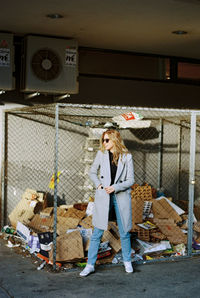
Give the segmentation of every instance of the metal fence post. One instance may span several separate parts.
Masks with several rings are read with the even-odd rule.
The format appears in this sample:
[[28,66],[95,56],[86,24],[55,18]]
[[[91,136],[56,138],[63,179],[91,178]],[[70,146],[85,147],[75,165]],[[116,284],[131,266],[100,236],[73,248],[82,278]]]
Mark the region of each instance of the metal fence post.
[[6,112],[6,117],[3,109],[0,109],[0,175],[1,173],[0,179],[1,183],[0,196],[1,201],[0,202],[0,227],[1,227],[6,224],[6,218],[7,216],[5,215],[6,209],[5,202],[7,202],[5,193],[7,184],[7,176],[6,172],[7,168],[7,163],[4,161],[7,161],[7,157],[6,159],[7,153],[7,149],[6,151],[7,146],[4,144],[7,144],[7,125],[8,121],[7,117],[7,113]]
[[177,155],[177,178],[178,176],[177,181],[177,189],[176,200],[178,201],[180,198],[180,191],[181,171],[182,154],[182,124],[180,121],[179,133],[177,138],[178,142]]
[[54,172],[54,219],[53,238],[53,269],[56,270],[56,252],[57,246],[56,248],[57,241],[56,243],[57,231],[57,186],[58,160],[58,146],[59,128],[59,106],[57,103],[55,111],[55,149]]
[[163,168],[163,119],[160,119],[160,126],[159,143],[159,149],[158,166],[158,188],[159,190],[162,186],[162,182]]
[[2,218],[2,224],[3,226],[7,224],[7,205],[8,201],[7,196],[7,192],[8,174],[8,115],[7,111],[4,115],[4,131],[3,138],[4,136],[3,145],[3,164],[2,169],[3,167],[2,174],[2,202],[1,206],[2,210],[1,212]]
[[187,253],[190,257],[192,253],[192,247],[193,227],[193,215],[194,195],[195,175],[195,162],[196,142],[196,113],[192,111],[191,115],[190,136],[190,152],[189,171],[189,204],[188,223],[188,239],[187,243],[188,247]]

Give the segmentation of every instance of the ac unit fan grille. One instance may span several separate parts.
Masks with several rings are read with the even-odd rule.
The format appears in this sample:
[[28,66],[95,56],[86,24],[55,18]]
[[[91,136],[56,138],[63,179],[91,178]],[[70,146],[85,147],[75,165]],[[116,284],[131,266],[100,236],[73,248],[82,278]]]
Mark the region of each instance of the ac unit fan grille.
[[32,70],[36,77],[43,81],[50,81],[56,79],[59,75],[61,71],[61,67],[60,60],[56,53],[49,49],[42,49],[38,51],[33,55],[33,57],[31,63]]

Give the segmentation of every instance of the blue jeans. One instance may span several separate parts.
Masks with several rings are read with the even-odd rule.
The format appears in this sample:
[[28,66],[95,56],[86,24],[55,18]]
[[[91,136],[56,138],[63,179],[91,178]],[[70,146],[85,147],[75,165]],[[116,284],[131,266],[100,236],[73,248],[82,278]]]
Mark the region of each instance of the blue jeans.
[[[111,194],[110,197],[111,202],[110,207],[112,203],[113,204],[115,210],[120,237],[122,250],[123,261],[131,261],[131,248],[130,233],[128,232],[125,233],[123,227],[119,210],[117,203],[115,194]],[[90,239],[90,244],[88,252],[88,264],[94,265],[96,261],[99,247],[102,236],[103,236],[104,230],[94,227],[94,230],[92,235]]]

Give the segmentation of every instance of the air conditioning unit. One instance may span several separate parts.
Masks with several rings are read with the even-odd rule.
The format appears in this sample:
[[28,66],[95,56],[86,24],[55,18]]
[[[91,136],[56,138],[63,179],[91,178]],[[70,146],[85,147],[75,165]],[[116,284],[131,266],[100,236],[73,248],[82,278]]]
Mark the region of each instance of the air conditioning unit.
[[22,56],[21,90],[25,92],[38,92],[46,94],[73,94],[78,93],[78,45],[76,40],[36,36],[28,35],[24,40],[24,52]]
[[14,67],[14,53],[13,38],[13,34],[7,33],[0,33],[0,90],[13,90],[15,87],[15,78],[13,77]]

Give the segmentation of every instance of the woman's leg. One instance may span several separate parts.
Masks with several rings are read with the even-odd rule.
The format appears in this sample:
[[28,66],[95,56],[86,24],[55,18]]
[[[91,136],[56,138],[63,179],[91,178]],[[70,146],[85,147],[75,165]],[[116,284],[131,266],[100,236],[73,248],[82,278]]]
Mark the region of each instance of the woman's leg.
[[94,228],[93,233],[90,239],[90,244],[88,252],[88,259],[87,264],[83,271],[81,271],[80,276],[85,277],[89,275],[90,274],[95,271],[95,264],[97,257],[99,247],[100,243],[104,230],[98,229],[99,228]]
[[100,243],[104,230],[99,229],[95,227],[92,235],[90,239],[90,244],[88,252],[88,261],[87,263],[91,265],[95,265],[95,264],[97,257],[99,247]]
[[113,193],[112,195],[113,203],[114,204],[117,221],[118,226],[119,230],[121,243],[122,251],[123,261],[126,262],[130,262],[131,260],[131,248],[130,233],[128,232],[124,232],[124,231],[123,227],[119,210],[117,203],[116,197]]

